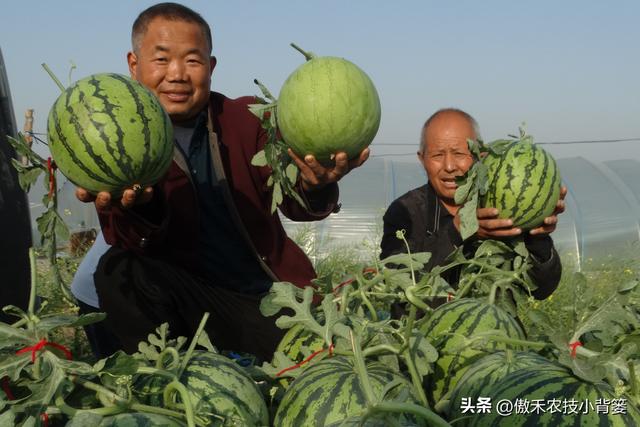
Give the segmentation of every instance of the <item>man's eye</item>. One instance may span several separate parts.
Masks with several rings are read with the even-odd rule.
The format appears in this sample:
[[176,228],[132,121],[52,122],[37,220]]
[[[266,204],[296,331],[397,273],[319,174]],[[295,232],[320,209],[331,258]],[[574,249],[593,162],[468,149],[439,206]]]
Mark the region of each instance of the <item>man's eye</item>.
[[155,58],[155,62],[167,62],[167,59],[163,57],[157,57],[159,58]]

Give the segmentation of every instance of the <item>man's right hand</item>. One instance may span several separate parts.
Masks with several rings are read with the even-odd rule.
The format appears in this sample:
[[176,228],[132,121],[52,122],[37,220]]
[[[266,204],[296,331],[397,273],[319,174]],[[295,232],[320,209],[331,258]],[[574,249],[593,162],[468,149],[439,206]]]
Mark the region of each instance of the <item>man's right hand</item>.
[[[480,239],[498,239],[512,237],[522,234],[522,229],[513,227],[513,221],[510,219],[504,219],[498,218],[498,209],[494,208],[477,208],[478,229],[475,236]],[[454,224],[459,231],[460,229],[460,218],[457,214],[454,218]]]
[[147,203],[153,198],[153,188],[149,186],[138,192],[131,188],[124,190],[121,200],[112,200],[111,194],[108,192],[99,192],[96,196],[84,189],[79,187],[76,190],[76,197],[81,201],[86,203],[90,202],[94,202],[97,210],[103,210],[114,204],[124,209],[128,209],[136,205]]

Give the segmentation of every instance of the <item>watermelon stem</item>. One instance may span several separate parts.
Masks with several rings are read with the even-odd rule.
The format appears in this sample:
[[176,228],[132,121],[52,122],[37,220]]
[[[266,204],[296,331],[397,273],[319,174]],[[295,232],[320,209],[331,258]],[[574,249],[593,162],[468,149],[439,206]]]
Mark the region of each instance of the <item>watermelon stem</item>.
[[186,419],[188,427],[195,427],[195,422],[193,409],[193,405],[188,391],[185,385],[176,380],[175,380],[167,385],[163,393],[163,399],[165,407],[170,407],[170,405],[174,403],[172,400],[172,393],[175,391],[180,397],[184,405],[184,416]]
[[397,402],[379,402],[368,410],[362,420],[362,426],[366,419],[380,412],[385,412],[411,414],[415,415],[427,421],[427,425],[439,427],[450,427],[449,423],[429,409],[419,405],[405,402],[401,403]]
[[298,46],[294,43],[290,43],[290,44],[293,48],[297,50],[304,55],[307,61],[311,60],[311,59],[315,58],[315,55],[312,53],[304,50]]
[[177,377],[180,378],[185,370],[190,359],[193,353],[203,331],[207,321],[210,314],[209,312],[204,312],[203,316],[191,342],[182,360],[182,363],[178,372],[177,373]]
[[640,401],[640,391],[638,387],[638,383],[636,375],[635,368],[633,361],[628,361],[627,363],[629,371],[629,375],[630,393],[636,400]]
[[60,81],[55,75],[51,69],[50,69],[46,63],[42,63],[41,65],[60,89],[63,93],[66,89],[64,86]]
[[365,361],[360,343],[358,338],[350,328],[349,333],[352,346],[354,362],[354,366],[358,375],[360,383],[364,392],[367,403],[370,406],[375,405],[377,400],[373,390],[367,370]]

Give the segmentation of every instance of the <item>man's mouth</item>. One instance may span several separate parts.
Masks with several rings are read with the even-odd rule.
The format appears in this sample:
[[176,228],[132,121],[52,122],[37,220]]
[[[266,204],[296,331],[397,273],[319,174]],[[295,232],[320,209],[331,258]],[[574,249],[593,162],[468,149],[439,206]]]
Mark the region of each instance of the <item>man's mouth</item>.
[[444,178],[441,180],[445,188],[456,189],[457,187],[455,176],[451,178]]
[[163,92],[163,95],[169,100],[173,102],[184,102],[188,100],[190,96],[190,92]]

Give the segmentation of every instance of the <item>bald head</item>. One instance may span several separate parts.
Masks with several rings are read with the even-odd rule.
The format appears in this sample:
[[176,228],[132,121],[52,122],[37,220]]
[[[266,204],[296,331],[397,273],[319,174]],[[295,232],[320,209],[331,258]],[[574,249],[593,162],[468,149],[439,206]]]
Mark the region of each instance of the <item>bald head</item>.
[[481,139],[480,134],[479,127],[475,119],[467,113],[459,109],[451,108],[445,108],[437,111],[427,119],[422,128],[420,140],[420,145],[418,153],[421,157],[426,148],[426,144],[428,143],[428,135],[431,133],[430,128],[436,124],[445,126],[452,121],[458,122],[463,121],[467,123],[472,130],[473,139]]

